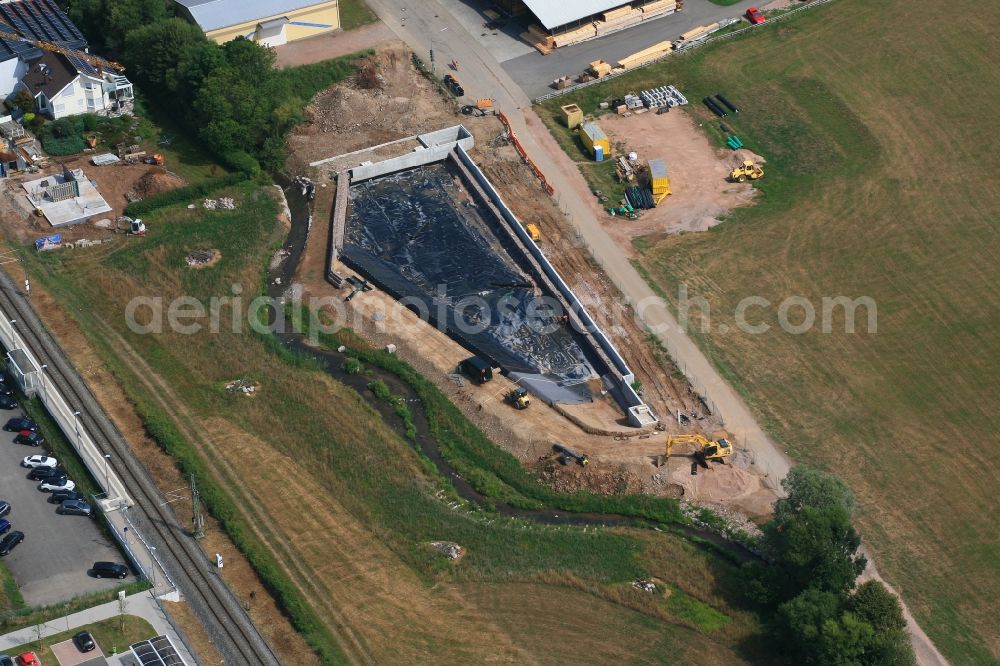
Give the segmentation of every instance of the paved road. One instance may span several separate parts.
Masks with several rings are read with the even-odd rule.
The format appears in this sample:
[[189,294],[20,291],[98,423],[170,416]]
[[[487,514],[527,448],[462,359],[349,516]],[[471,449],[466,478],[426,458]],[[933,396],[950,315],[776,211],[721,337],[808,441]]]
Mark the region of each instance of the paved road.
[[510,60],[502,60],[502,67],[521,87],[531,99],[553,91],[550,85],[554,79],[566,75],[574,77],[582,72],[590,62],[601,59],[613,64],[623,57],[665,40],[673,40],[694,27],[711,24],[726,18],[742,15],[748,7],[762,4],[761,0],[742,0],[735,5],[723,7],[704,0],[686,0],[684,11],[665,17],[646,22],[621,32],[578,44],[553,50],[549,55],[543,56],[535,50]]
[[[407,12],[412,0],[367,0],[383,21],[417,53],[426,53],[429,48],[435,48],[439,64],[454,58],[460,60],[463,84],[471,97],[494,97],[497,108],[507,114],[524,147],[551,183],[569,220],[589,246],[593,255],[626,298],[640,313],[645,324],[661,338],[674,360],[682,367],[693,386],[711,402],[739,443],[751,450],[757,468],[771,487],[777,489],[790,468],[790,461],[757,423],[742,400],[680,327],[600,224],[589,205],[590,193],[578,169],[559,147],[531,108],[530,99],[490,52],[448,12],[442,0],[427,0],[422,12]],[[947,663],[912,618],[904,602],[904,611],[919,663],[923,666],[936,666]],[[455,0],[444,0],[450,6]]]
[[[151,624],[158,635],[167,635],[189,665],[194,666],[199,663],[188,651],[183,641],[179,638],[162,610],[147,591],[126,597],[126,612],[130,615],[141,617]],[[44,638],[79,627],[117,616],[120,612],[118,601],[113,601],[43,623],[41,627],[41,636]],[[35,627],[29,627],[0,636],[0,653],[11,654],[10,649],[35,641],[37,636]],[[129,656],[118,658],[108,656],[109,663],[125,666],[134,666]],[[108,654],[113,646],[102,645],[101,648]],[[126,646],[117,646],[120,653]]]
[[[25,455],[45,454],[43,447],[35,448],[12,444],[14,433],[0,432],[0,485],[3,494],[2,499],[11,503],[12,511],[6,518],[12,523],[12,529],[25,532],[25,540],[4,558],[27,604],[33,606],[60,602],[82,594],[115,587],[121,582],[116,579],[100,579],[88,577],[87,572],[93,562],[101,560],[123,562],[124,558],[91,518],[55,514],[56,505],[47,502],[49,495],[36,490],[38,482],[26,479],[29,470],[19,465]],[[0,423],[20,414],[19,410],[0,410]]]

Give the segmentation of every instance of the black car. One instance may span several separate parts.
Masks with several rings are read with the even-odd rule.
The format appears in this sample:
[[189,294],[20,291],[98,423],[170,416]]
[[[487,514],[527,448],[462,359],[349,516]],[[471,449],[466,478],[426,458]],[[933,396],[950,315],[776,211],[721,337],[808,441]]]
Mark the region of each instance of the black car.
[[6,422],[2,429],[9,432],[19,432],[24,431],[35,432],[39,429],[37,423],[25,417],[13,417]]
[[0,384],[0,395],[13,396],[14,394],[14,390],[6,384]]
[[28,473],[27,478],[31,480],[38,480],[64,478],[69,475],[65,469],[58,467],[51,468],[43,467],[35,467]]
[[13,439],[14,443],[36,447],[43,445],[46,441],[36,432],[22,431]]
[[84,500],[86,499],[84,495],[74,490],[56,490],[50,494],[47,501],[54,504],[60,504],[66,500]]
[[0,409],[9,410],[17,409],[18,405],[17,400],[13,396],[7,395],[0,395]]
[[4,501],[0,501],[0,517],[5,516],[9,514],[11,510],[11,506],[9,502]]
[[83,500],[75,499],[73,500],[64,500],[56,510],[57,514],[68,515],[73,515],[90,516],[92,510],[90,505]]
[[0,556],[6,556],[19,544],[24,540],[25,536],[23,532],[19,531],[13,531],[4,536],[0,541]]
[[81,631],[72,637],[73,642],[80,652],[88,652],[93,650],[96,648],[96,644],[90,633],[86,631]]
[[14,660],[9,656],[0,654],[0,666],[15,666]]
[[123,564],[101,561],[94,563],[91,569],[91,573],[98,578],[112,577],[116,578],[123,579],[128,575],[128,568]]

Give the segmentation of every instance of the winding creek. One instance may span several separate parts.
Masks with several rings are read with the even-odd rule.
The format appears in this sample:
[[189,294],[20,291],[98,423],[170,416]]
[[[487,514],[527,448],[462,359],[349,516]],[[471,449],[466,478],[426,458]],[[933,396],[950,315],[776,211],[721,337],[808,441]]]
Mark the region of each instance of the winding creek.
[[[419,397],[412,387],[395,375],[372,364],[365,364],[366,373],[351,375],[344,371],[343,364],[348,355],[332,350],[309,345],[304,335],[290,331],[292,327],[285,321],[284,332],[275,334],[284,346],[294,352],[313,358],[332,378],[356,391],[387,423],[403,436],[405,429],[403,421],[386,401],[377,398],[367,387],[374,380],[384,382],[394,396],[399,396],[410,405],[416,434],[412,442],[434,465],[440,474],[449,480],[461,498],[479,506],[492,506],[499,514],[551,525],[606,526],[628,526],[666,530],[692,538],[692,544],[708,550],[720,550],[739,562],[758,558],[752,551],[712,530],[689,525],[658,526],[649,521],[616,514],[579,513],[553,509],[522,509],[480,494],[443,457],[433,437]],[[267,271],[267,294],[274,299],[280,299],[292,283],[294,274],[304,252],[311,219],[311,205],[296,186],[286,179],[278,179],[286,198],[291,215],[291,228],[283,244],[284,260]],[[284,311],[276,315],[285,318]]]

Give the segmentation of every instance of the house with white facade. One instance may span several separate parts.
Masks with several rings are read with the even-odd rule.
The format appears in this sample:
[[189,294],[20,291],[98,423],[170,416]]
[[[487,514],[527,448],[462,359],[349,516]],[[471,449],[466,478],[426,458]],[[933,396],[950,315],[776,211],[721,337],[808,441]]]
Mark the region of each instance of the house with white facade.
[[104,64],[89,57],[85,60],[78,53],[45,51],[41,57],[28,63],[28,70],[15,90],[25,89],[34,97],[38,111],[55,119],[82,113],[95,113],[101,115],[116,115],[130,112],[133,101],[133,86],[128,80],[109,64]]

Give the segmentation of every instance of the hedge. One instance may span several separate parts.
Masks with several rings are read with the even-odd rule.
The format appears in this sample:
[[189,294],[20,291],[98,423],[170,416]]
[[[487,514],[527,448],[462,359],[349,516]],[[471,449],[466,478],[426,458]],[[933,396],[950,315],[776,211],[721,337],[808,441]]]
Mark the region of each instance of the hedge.
[[133,217],[141,217],[161,208],[184,203],[188,203],[205,196],[218,189],[239,183],[247,179],[247,175],[243,173],[234,173],[219,177],[209,179],[162,193],[153,197],[128,204],[125,209],[126,215]]

